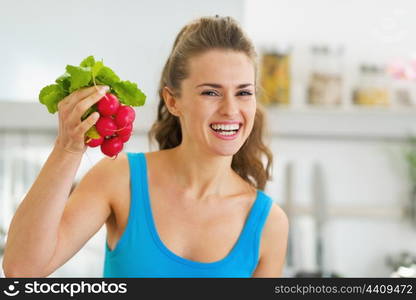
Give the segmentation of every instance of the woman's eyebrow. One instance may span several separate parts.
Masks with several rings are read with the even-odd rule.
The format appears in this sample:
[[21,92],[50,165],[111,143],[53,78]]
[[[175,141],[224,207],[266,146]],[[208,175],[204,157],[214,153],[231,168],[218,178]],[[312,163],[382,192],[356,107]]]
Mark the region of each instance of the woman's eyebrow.
[[[204,84],[200,84],[195,87],[196,88],[203,86],[207,86],[215,88],[222,88],[222,85],[214,83],[202,83]],[[238,89],[243,88],[250,86],[254,86],[253,84],[249,83],[244,83],[246,84],[241,84],[237,86]]]

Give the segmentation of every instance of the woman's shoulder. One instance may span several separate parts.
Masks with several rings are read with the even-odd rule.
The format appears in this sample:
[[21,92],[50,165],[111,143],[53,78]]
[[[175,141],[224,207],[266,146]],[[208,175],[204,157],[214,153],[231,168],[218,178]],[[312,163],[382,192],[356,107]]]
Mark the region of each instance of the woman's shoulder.
[[271,203],[269,212],[265,221],[263,232],[263,240],[266,248],[274,248],[275,246],[276,239],[281,241],[287,239],[288,232],[289,228],[289,221],[287,216],[284,210],[275,202],[273,200],[269,195],[262,191],[260,192],[264,198]]
[[120,193],[124,192],[126,186],[129,186],[129,175],[128,157],[126,152],[120,152],[117,156],[113,158],[105,157],[101,158],[93,167],[97,173],[97,178],[102,180],[96,184],[101,188],[106,189],[110,195],[112,199],[120,198]]
[[258,208],[260,209],[266,214],[265,216],[266,224],[265,222],[265,227],[276,227],[272,224],[283,220],[287,217],[284,211],[274,200],[270,195],[263,190],[259,189],[256,189],[257,196],[256,199],[258,203],[259,201]]
[[277,227],[281,228],[284,225],[289,222],[288,221],[287,216],[285,212],[273,199],[269,194],[262,190],[258,189],[258,193],[260,198],[262,199],[266,206],[270,206],[270,209],[267,216],[265,227],[266,230],[267,228],[272,230],[277,228]]
[[99,162],[99,163],[104,165],[109,168],[113,169],[116,168],[125,169],[125,171],[128,171],[129,163],[134,160],[139,158],[141,156],[145,157],[147,159],[151,157],[152,159],[155,158],[157,159],[157,153],[161,151],[147,152],[137,151],[139,152],[125,151],[127,152],[121,151],[116,157],[112,158],[106,157],[102,158]]
[[96,167],[101,169],[106,172],[112,172],[108,174],[109,176],[114,177],[111,175],[116,175],[118,174],[114,173],[115,171],[123,168],[127,166],[128,160],[128,152],[120,152],[118,155],[113,158],[108,157],[104,157],[99,160],[95,166]]
[[[103,173],[108,174],[108,176],[113,183],[120,185],[124,187],[129,186],[130,178],[130,168],[135,165],[135,163],[139,162],[139,159],[144,158],[146,166],[149,167],[149,161],[152,165],[156,164],[156,168],[160,161],[159,155],[158,154],[162,151],[146,152],[121,152],[114,158],[103,157],[97,164],[103,166],[99,169],[101,169]],[[139,165],[136,166],[139,167]]]
[[[287,249],[287,245],[289,228],[289,224],[287,216],[283,209],[276,203],[272,201],[269,211],[266,218],[261,238],[261,244],[259,256],[259,263],[256,269],[254,277],[272,277],[281,276],[281,274]],[[271,197],[263,192],[262,193],[267,201],[271,201]]]
[[119,160],[122,161],[128,161],[136,158],[142,156],[147,160],[150,159],[158,161],[159,160],[162,158],[162,154],[163,154],[167,151],[165,150],[159,150],[155,151],[151,151],[145,152],[146,151],[130,152],[123,152]]

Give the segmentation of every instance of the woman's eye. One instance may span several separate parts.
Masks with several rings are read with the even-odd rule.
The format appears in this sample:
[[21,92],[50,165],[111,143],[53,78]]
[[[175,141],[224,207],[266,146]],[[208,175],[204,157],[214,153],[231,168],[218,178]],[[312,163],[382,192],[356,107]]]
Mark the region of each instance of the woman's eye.
[[248,96],[252,95],[252,92],[248,91],[241,91],[238,95],[244,96]]
[[[204,95],[211,96],[219,96],[219,94],[215,91],[204,91],[200,94]],[[254,94],[250,91],[241,91],[236,95],[239,96],[250,96]]]
[[214,91],[204,91],[200,94],[205,95],[211,96],[215,96],[218,94]]

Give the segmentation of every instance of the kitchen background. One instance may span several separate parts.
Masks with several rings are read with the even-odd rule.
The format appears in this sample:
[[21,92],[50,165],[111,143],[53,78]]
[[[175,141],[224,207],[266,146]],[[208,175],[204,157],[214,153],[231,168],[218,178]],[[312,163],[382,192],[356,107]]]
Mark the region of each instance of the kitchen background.
[[[410,0],[344,1],[316,0],[174,1],[109,1],[97,0],[62,2],[48,0],[30,1],[26,0],[10,1],[0,0],[0,257],[8,226],[16,208],[30,187],[50,152],[57,133],[57,116],[49,114],[44,106],[38,102],[38,91],[61,74],[66,64],[77,64],[85,57],[92,54],[102,59],[123,78],[136,82],[148,96],[145,106],[136,108],[135,134],[123,151],[151,151],[146,134],[156,116],[156,89],[162,67],[177,33],[186,22],[203,15],[230,15],[237,19],[255,43],[260,55],[262,89],[257,99],[266,107],[268,118],[268,141],[274,153],[273,181],[269,182],[266,191],[287,212],[290,222],[289,244],[284,276],[401,277],[416,276],[416,146],[412,138],[416,133],[416,37],[412,32],[416,25],[412,12],[416,10],[416,3]],[[68,262],[50,277],[102,277],[105,231],[105,226]],[[74,184],[102,157],[100,150],[90,148],[84,157]]]

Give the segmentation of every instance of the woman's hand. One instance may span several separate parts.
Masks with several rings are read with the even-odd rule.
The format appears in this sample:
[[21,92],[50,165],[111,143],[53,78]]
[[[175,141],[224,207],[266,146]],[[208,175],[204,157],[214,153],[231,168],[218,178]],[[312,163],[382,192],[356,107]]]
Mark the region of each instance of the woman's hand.
[[75,91],[63,99],[58,103],[59,125],[59,130],[55,145],[57,147],[71,153],[83,153],[86,151],[87,147],[84,140],[85,133],[96,123],[99,118],[99,113],[97,112],[92,113],[89,117],[82,121],[81,118],[88,109],[102,98],[109,89],[109,86],[93,86]]

